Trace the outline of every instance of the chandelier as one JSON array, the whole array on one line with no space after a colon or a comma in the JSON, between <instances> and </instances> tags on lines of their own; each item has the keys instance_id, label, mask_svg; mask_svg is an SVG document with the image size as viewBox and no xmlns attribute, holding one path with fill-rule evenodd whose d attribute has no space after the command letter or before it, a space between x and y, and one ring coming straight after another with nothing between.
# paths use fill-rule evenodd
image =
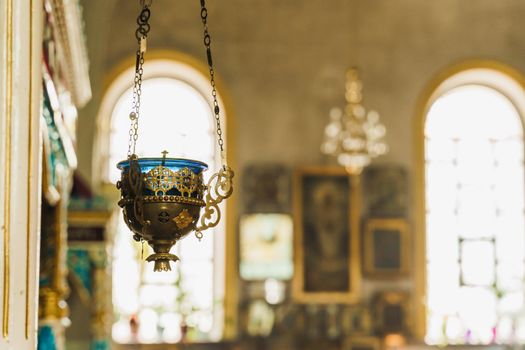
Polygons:
<instances>
[{"instance_id":1,"label":"chandelier","mask_svg":"<svg viewBox=\"0 0 525 350\"><path fill-rule=\"evenodd\" d=\"M347 80L345 97L347 104L344 111L336 107L332 108L330 112L330 120L327 126L325 127L324 140L321 147L321 151L326 154L336 156L338 162L341 166L345 167L349 174L355 175L359 175L365 167L371 163L371 159L384 154L388 151L388 147L383 140L386 132L384 125L379 122L379 114L375 111L367 111L362 105L362 83L359 78L357 69L353 68L348 70L346 77Z\"/></svg>"},{"instance_id":2,"label":"chandelier","mask_svg":"<svg viewBox=\"0 0 525 350\"><path fill-rule=\"evenodd\" d=\"M131 111L129 115L130 125L127 159L118 163L117 167L121 170L121 179L116 184L121 193L121 198L118 204L123 210L124 221L131 231L135 240L148 243L155 252L145 260L154 263L154 271L171 271L170 262L180 260L177 256L170 253L171 248L180 240L193 231L199 240L203 237L203 231L218 224L221 217L219 204L233 193L232 179L235 173L227 165L220 121L220 108L218 103L211 48L211 39L207 24L207 10L205 0L200 0L201 8L200 16L204 27L204 43L210 76L210 80L217 137L222 163L220 170L211 176L207 184L204 184L203 173L209 167L205 163L195 160L167 157L168 151L162 152L162 157L152 158L139 158L135 153L138 134L144 58L147 48L147 38L150 28L149 20L151 15L151 0L141 0L141 11L137 19L138 27L135 34L138 43L135 70Z\"/></svg>"}]
</instances>

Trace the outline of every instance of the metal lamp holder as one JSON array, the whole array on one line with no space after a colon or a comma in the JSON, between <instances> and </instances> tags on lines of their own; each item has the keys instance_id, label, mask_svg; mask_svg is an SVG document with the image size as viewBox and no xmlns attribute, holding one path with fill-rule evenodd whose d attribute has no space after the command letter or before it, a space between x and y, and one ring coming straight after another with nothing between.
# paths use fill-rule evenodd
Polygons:
<instances>
[{"instance_id":1,"label":"metal lamp holder","mask_svg":"<svg viewBox=\"0 0 525 350\"><path fill-rule=\"evenodd\" d=\"M142 89L142 81L144 58L147 48L147 37L149 32L152 0L141 0L141 11L137 19L138 26L135 33L138 44L130 119L130 124L127 160L119 162L117 166L121 171L121 180L117 182L117 187L121 192L121 198L118 204L123 210L124 221L133 233L133 237L136 241L147 242L155 252L145 260L154 263L154 271L171 271L170 262L180 260L177 256L170 253L171 248L180 240L193 231L199 240L203 237L203 230L217 226L221 217L219 204L225 199L231 196L233 189L232 179L234 175L233 170L227 165L220 121L220 108L218 103L211 48L211 37L208 30L207 21L208 13L205 0L201 0L201 18L204 30L204 42L212 87L213 111L216 122L216 129L222 164L220 170L211 176L207 184L204 184L203 173L208 167L205 163L189 159L175 158L167 158L167 151L162 152L164 156L157 158L139 158L136 154L136 143L138 139L138 127Z\"/></svg>"}]
</instances>

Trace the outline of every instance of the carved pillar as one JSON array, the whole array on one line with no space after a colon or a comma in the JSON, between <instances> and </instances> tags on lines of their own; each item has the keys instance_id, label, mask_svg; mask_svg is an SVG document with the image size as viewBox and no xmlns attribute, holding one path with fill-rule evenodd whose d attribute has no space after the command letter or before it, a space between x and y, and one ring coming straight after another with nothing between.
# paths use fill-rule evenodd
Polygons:
<instances>
[{"instance_id":1,"label":"carved pillar","mask_svg":"<svg viewBox=\"0 0 525 350\"><path fill-rule=\"evenodd\" d=\"M43 44L43 99L42 114L44 159L42 191L45 199L42 209L42 225L41 248L39 327L38 350L62 350L65 344L64 331L69 322L67 305L65 300L69 292L67 281L67 225L69 194L72 186L72 173L77 165L75 150L77 112L76 108L83 106L91 96L86 49L82 31L82 23L79 0L45 0L45 18Z\"/></svg>"},{"instance_id":2,"label":"carved pillar","mask_svg":"<svg viewBox=\"0 0 525 350\"><path fill-rule=\"evenodd\" d=\"M64 326L68 324L68 308L65 300L68 295L66 255L67 251L67 191L60 190L60 200L54 207L45 200L42 205L42 217L41 240L39 308L39 334L38 349L47 350L64 349L65 344L64 333ZM66 183L66 178L61 182Z\"/></svg>"},{"instance_id":3,"label":"carved pillar","mask_svg":"<svg viewBox=\"0 0 525 350\"><path fill-rule=\"evenodd\" d=\"M39 213L40 201L40 117L39 113L40 105L41 79L40 72L41 56L42 0L0 0L0 176L0 350L30 350L36 348L37 290Z\"/></svg>"}]
</instances>

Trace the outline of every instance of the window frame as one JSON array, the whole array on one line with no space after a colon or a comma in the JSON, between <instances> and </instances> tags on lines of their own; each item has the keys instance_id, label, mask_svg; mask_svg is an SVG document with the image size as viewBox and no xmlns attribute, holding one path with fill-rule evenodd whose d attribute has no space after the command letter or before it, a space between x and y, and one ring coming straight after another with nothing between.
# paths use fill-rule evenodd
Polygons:
<instances>
[{"instance_id":1,"label":"window frame","mask_svg":"<svg viewBox=\"0 0 525 350\"><path fill-rule=\"evenodd\" d=\"M510 66L496 61L484 60L470 60L449 67L438 73L427 85L417 102L414 126L414 162L415 166L414 197L414 221L416 234L414 238L415 249L414 253L415 265L425 267L414 270L415 288L413 303L414 331L415 339L424 344L427 322L426 299L427 295L426 256L426 195L425 190L426 186L425 179L426 175L425 164L425 130L426 118L431 107L437 99L452 89L466 85L479 85L495 90L507 98L515 107L520 117L521 125L525 136L525 77L517 70Z\"/></svg>"},{"instance_id":2,"label":"window frame","mask_svg":"<svg viewBox=\"0 0 525 350\"><path fill-rule=\"evenodd\" d=\"M120 97L132 86L135 63L134 56L120 62L110 72L105 80L104 87L96 120L95 142L93 146L92 165L92 185L95 190L116 204L120 195L114 185L108 179L108 154L112 112ZM226 215L222 217L224 221L224 237L216 248L215 253L217 258L225 262L222 267L223 279L223 287L221 293L223 304L223 327L221 340L233 339L237 333L237 306L238 282L236 265L238 260L235 242L235 218L237 217L236 190L225 204ZM211 98L211 86L209 80L209 70L205 63L191 56L180 52L169 50L149 50L147 54L144 70L143 80L155 78L173 78L187 83L203 95L210 106L210 110L214 110ZM215 77L218 92L217 96L221 112L221 125L225 132L226 160L229 166L236 170L236 163L233 155L234 143L233 139L234 119L228 93L220 76L216 72ZM115 237L107 237L107 245L111 248Z\"/></svg>"}]
</instances>

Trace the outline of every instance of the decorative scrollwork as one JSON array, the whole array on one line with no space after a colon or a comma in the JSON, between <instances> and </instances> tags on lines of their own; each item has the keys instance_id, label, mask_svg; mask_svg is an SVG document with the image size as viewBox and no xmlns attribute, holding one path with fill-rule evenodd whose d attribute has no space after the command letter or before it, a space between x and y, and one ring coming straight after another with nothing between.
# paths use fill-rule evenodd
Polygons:
<instances>
[{"instance_id":1,"label":"decorative scrollwork","mask_svg":"<svg viewBox=\"0 0 525 350\"><path fill-rule=\"evenodd\" d=\"M230 167L224 166L221 170L212 176L208 182L206 198L205 199L206 205L199 221L199 224L196 229L196 237L200 239L202 236L202 231L215 226L219 223L221 216L219 205L223 200L231 196L233 192L233 184L232 179L234 176L234 172Z\"/></svg>"},{"instance_id":2,"label":"decorative scrollwork","mask_svg":"<svg viewBox=\"0 0 525 350\"><path fill-rule=\"evenodd\" d=\"M166 196L171 189L176 188L179 193L181 198L191 199L195 192L199 192L196 199L202 198L202 194L201 194L203 187L201 174L197 175L190 168L183 168L175 172L164 166L157 166L148 172L145 176L145 184L146 188L154 192L156 197Z\"/></svg>"},{"instance_id":3,"label":"decorative scrollwork","mask_svg":"<svg viewBox=\"0 0 525 350\"><path fill-rule=\"evenodd\" d=\"M175 186L175 173L167 167L161 166L157 166L148 172L145 177L145 183L147 188L154 192L156 196L163 195L165 194Z\"/></svg>"},{"instance_id":4,"label":"decorative scrollwork","mask_svg":"<svg viewBox=\"0 0 525 350\"><path fill-rule=\"evenodd\" d=\"M191 197L192 193L198 190L201 183L201 178L188 168L183 168L175 173L174 178L174 184L177 189L183 197Z\"/></svg>"},{"instance_id":5,"label":"decorative scrollwork","mask_svg":"<svg viewBox=\"0 0 525 350\"><path fill-rule=\"evenodd\" d=\"M134 154L129 157L129 161L128 180L129 188L133 196L139 196L142 194L143 184L143 180L144 176L141 170L141 168L138 162L138 157Z\"/></svg>"},{"instance_id":6,"label":"decorative scrollwork","mask_svg":"<svg viewBox=\"0 0 525 350\"><path fill-rule=\"evenodd\" d=\"M135 219L143 226L143 230L145 230L148 226L149 228L150 223L149 221L144 219L144 201L143 197L139 195L134 198L133 203L133 207Z\"/></svg>"}]
</instances>

